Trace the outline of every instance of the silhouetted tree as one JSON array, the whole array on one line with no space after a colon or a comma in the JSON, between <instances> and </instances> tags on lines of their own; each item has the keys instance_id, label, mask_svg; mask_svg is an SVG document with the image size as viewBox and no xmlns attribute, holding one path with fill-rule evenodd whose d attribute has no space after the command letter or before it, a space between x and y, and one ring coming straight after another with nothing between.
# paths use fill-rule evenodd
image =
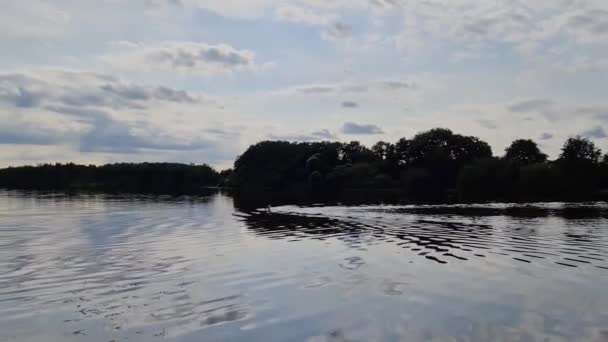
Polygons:
<instances>
[{"instance_id":1,"label":"silhouetted tree","mask_svg":"<svg viewBox=\"0 0 608 342\"><path fill-rule=\"evenodd\" d=\"M373 161L375 158L373 152L359 142L357 141L351 141L351 143L343 144L340 149L340 154L342 163L348 163L353 164Z\"/></svg>"},{"instance_id":2,"label":"silhouetted tree","mask_svg":"<svg viewBox=\"0 0 608 342\"><path fill-rule=\"evenodd\" d=\"M410 198L421 201L432 201L437 200L436 194L428 190L433 187L433 180L431 175L423 168L410 168L402 173L401 178L402 185L405 192L408 196Z\"/></svg>"},{"instance_id":3,"label":"silhouetted tree","mask_svg":"<svg viewBox=\"0 0 608 342\"><path fill-rule=\"evenodd\" d=\"M264 189L265 188L276 188L284 186L289 183L298 182L306 182L308 175L306 168L306 161L312 154L307 145L282 141L264 141L249 147L243 155L239 156L235 162L234 172L236 185L239 187L244 187Z\"/></svg>"},{"instance_id":4,"label":"silhouetted tree","mask_svg":"<svg viewBox=\"0 0 608 342\"><path fill-rule=\"evenodd\" d=\"M347 164L336 167L335 170L328 175L328 182L331 182L332 186L337 187L340 189L353 189L370 188L374 186L374 180L378 173L378 169L373 164L367 163L359 163L355 164Z\"/></svg>"},{"instance_id":5,"label":"silhouetted tree","mask_svg":"<svg viewBox=\"0 0 608 342\"><path fill-rule=\"evenodd\" d=\"M380 141L374 145L371 149L375 156L379 165L379 168L383 175L386 181L386 177L393 179L398 179L399 173L399 161L397 153L396 146L390 143Z\"/></svg>"},{"instance_id":6,"label":"silhouetted tree","mask_svg":"<svg viewBox=\"0 0 608 342\"><path fill-rule=\"evenodd\" d=\"M275 189L285 190L289 188L293 191L301 191L306 188L310 174L315 171L326 174L332 170L338 165L344 162L344 154L343 143L321 142L310 143L304 142L264 141L251 146L235 161L234 174L234 182L238 188L252 190ZM359 153L365 150L364 146L351 144L347 159L359 158Z\"/></svg>"},{"instance_id":7,"label":"silhouetted tree","mask_svg":"<svg viewBox=\"0 0 608 342\"><path fill-rule=\"evenodd\" d=\"M535 142L529 139L521 139L514 141L506 150L505 159L513 161L521 165L528 165L532 164L543 163L547 161L548 157L546 154L542 153Z\"/></svg>"},{"instance_id":8,"label":"silhouetted tree","mask_svg":"<svg viewBox=\"0 0 608 342\"><path fill-rule=\"evenodd\" d=\"M563 174L563 182L567 194L574 199L586 197L590 194L596 192L601 185L600 179L601 173L600 161L602 154L601 150L595 146L593 142L583 137L577 136L566 141L563 147L557 163Z\"/></svg>"},{"instance_id":9,"label":"silhouetted tree","mask_svg":"<svg viewBox=\"0 0 608 342\"><path fill-rule=\"evenodd\" d=\"M227 170L222 170L219 175L220 175L221 180L219 185L225 187L233 187L234 185L232 180L234 171L232 170L234 169L225 169Z\"/></svg>"},{"instance_id":10,"label":"silhouetted tree","mask_svg":"<svg viewBox=\"0 0 608 342\"><path fill-rule=\"evenodd\" d=\"M458 174L461 168L468 163L478 159L488 158L493 155L489 145L475 137L469 137L456 134L447 129L438 128L417 134L409 142L401 141L397 143L402 165L408 168L424 168L434 181L427 189L433 198L441 198L445 196L448 189L455 188Z\"/></svg>"},{"instance_id":11,"label":"silhouetted tree","mask_svg":"<svg viewBox=\"0 0 608 342\"><path fill-rule=\"evenodd\" d=\"M579 166L583 164L591 165L599 163L602 155L601 150L595 146L593 142L586 138L578 136L573 138L569 138L564 145L558 161L569 166Z\"/></svg>"},{"instance_id":12,"label":"silhouetted tree","mask_svg":"<svg viewBox=\"0 0 608 342\"><path fill-rule=\"evenodd\" d=\"M524 165L519 171L519 176L516 185L513 187L515 192L513 196L516 200L523 201L533 201L551 199L566 199L568 195L563 183L563 176L559 167L546 163Z\"/></svg>"},{"instance_id":13,"label":"silhouetted tree","mask_svg":"<svg viewBox=\"0 0 608 342\"><path fill-rule=\"evenodd\" d=\"M373 146L371 150L372 150L377 159L381 160L385 160L394 159L395 157L396 152L395 147L394 145L383 141L380 141Z\"/></svg>"},{"instance_id":14,"label":"silhouetted tree","mask_svg":"<svg viewBox=\"0 0 608 342\"><path fill-rule=\"evenodd\" d=\"M407 162L409 158L410 141L409 140L405 138L401 138L395 145L395 151L397 162L400 166L404 166Z\"/></svg>"},{"instance_id":15,"label":"silhouetted tree","mask_svg":"<svg viewBox=\"0 0 608 342\"><path fill-rule=\"evenodd\" d=\"M504 200L508 198L518 175L517 164L510 160L499 158L487 158L478 160L464 167L459 174L457 190L459 200L467 202L497 200Z\"/></svg>"},{"instance_id":16,"label":"silhouetted tree","mask_svg":"<svg viewBox=\"0 0 608 342\"><path fill-rule=\"evenodd\" d=\"M492 156L492 151L489 145L475 137L469 137L455 134L449 129L437 128L418 134L405 145L408 147L401 149L404 164L414 166L419 166L427 163L432 160L445 160L453 162L458 165L462 165L475 160Z\"/></svg>"},{"instance_id":17,"label":"silhouetted tree","mask_svg":"<svg viewBox=\"0 0 608 342\"><path fill-rule=\"evenodd\" d=\"M605 154L602 159L602 162L600 167L600 171L599 188L600 186L602 192L608 194L608 154Z\"/></svg>"}]
</instances>

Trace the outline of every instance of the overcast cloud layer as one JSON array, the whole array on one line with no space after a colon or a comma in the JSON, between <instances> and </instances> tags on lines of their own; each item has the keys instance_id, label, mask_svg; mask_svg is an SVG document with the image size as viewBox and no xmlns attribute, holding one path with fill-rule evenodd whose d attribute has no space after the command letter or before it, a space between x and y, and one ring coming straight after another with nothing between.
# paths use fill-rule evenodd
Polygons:
<instances>
[{"instance_id":1,"label":"overcast cloud layer","mask_svg":"<svg viewBox=\"0 0 608 342\"><path fill-rule=\"evenodd\" d=\"M565 139L574 135L586 136L608 151L608 102L604 93L608 70L608 2L601 0L524 1L520 0L291 0L132 0L53 0L8 1L0 12L0 42L4 52L0 60L0 166L28 164L51 161L98 163L122 161L155 161L206 162L226 168L250 144L263 139L316 141L325 140L359 140L368 145L379 140L393 141L439 125L487 140L498 155L515 138L533 138L554 158Z\"/></svg>"}]
</instances>

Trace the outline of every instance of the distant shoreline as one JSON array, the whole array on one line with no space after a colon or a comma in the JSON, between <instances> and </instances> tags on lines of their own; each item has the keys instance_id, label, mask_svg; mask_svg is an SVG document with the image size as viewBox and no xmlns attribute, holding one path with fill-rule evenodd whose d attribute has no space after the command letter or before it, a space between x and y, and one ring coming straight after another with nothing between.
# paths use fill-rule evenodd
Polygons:
<instances>
[{"instance_id":1,"label":"distant shoreline","mask_svg":"<svg viewBox=\"0 0 608 342\"><path fill-rule=\"evenodd\" d=\"M0 169L0 188L36 190L96 191L118 193L193 194L201 191L220 190L233 192L242 197L268 201L270 197L293 201L332 201L345 200L364 203L384 200L414 203L455 203L589 201L608 199L608 157L588 139L580 137L570 138L565 142L560 157L550 161L533 140L517 139L505 151L504 156L495 157L490 145L476 137L459 135L441 127L416 134L411 140L403 138L394 143L380 142L369 148L356 141L347 143L326 141L318 142L263 141L251 146L235 160L234 168L219 172L206 164L199 165L172 163L127 163L102 165L50 164Z\"/></svg>"}]
</instances>

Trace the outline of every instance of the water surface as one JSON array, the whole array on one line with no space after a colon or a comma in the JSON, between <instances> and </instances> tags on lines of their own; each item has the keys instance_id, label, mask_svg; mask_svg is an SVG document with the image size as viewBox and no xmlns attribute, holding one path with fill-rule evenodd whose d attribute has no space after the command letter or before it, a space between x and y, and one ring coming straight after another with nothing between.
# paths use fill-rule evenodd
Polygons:
<instances>
[{"instance_id":1,"label":"water surface","mask_svg":"<svg viewBox=\"0 0 608 342\"><path fill-rule=\"evenodd\" d=\"M572 205L557 203L521 207L504 205L435 207L413 206L284 206L261 211L239 210L231 198L221 194L207 197L158 197L90 195L67 196L1 192L0 197L0 341L426 341L608 341L608 217L605 204Z\"/></svg>"}]
</instances>

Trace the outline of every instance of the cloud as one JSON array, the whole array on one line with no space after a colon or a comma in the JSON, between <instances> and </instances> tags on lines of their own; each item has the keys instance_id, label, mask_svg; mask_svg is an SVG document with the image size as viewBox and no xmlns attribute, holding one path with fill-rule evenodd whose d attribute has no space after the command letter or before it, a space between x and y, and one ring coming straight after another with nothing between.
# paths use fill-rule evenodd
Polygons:
<instances>
[{"instance_id":1,"label":"cloud","mask_svg":"<svg viewBox=\"0 0 608 342\"><path fill-rule=\"evenodd\" d=\"M305 25L313 27L317 27L321 29L321 37L328 40L344 39L350 37L353 32L353 28L349 25L340 21L337 15L332 13L294 5L285 5L275 9L275 16L277 20L291 23Z\"/></svg>"},{"instance_id":2,"label":"cloud","mask_svg":"<svg viewBox=\"0 0 608 342\"><path fill-rule=\"evenodd\" d=\"M608 122L608 105L585 105L583 106L578 106L571 109L571 115L576 116L584 116L592 118L603 123Z\"/></svg>"},{"instance_id":3,"label":"cloud","mask_svg":"<svg viewBox=\"0 0 608 342\"><path fill-rule=\"evenodd\" d=\"M401 4L402 0L369 0L369 3L373 8L385 10L383 9L391 9Z\"/></svg>"},{"instance_id":4,"label":"cloud","mask_svg":"<svg viewBox=\"0 0 608 342\"><path fill-rule=\"evenodd\" d=\"M497 129L498 127L495 121L484 119L480 119L476 121L481 125L479 126L481 126L488 129Z\"/></svg>"},{"instance_id":5,"label":"cloud","mask_svg":"<svg viewBox=\"0 0 608 342\"><path fill-rule=\"evenodd\" d=\"M595 118L600 121L604 122L608 122L608 112L603 112L605 113L599 113L595 115Z\"/></svg>"},{"instance_id":6,"label":"cloud","mask_svg":"<svg viewBox=\"0 0 608 342\"><path fill-rule=\"evenodd\" d=\"M180 141L172 137L163 137L161 132L157 129L153 129L143 134L138 134L131 125L106 118L103 120L97 120L93 123L92 128L88 133L83 136L80 142L80 151L85 152L133 153L138 153L144 150L177 151L191 151L209 148L214 146L213 142L200 139L193 141ZM141 125L136 128L141 131Z\"/></svg>"},{"instance_id":7,"label":"cloud","mask_svg":"<svg viewBox=\"0 0 608 342\"><path fill-rule=\"evenodd\" d=\"M100 88L106 93L124 100L125 101L148 101L153 99L155 100L182 103L193 104L201 101L201 98L190 94L183 90L178 90L162 86L150 87L144 87L131 84L106 84Z\"/></svg>"},{"instance_id":8,"label":"cloud","mask_svg":"<svg viewBox=\"0 0 608 342\"><path fill-rule=\"evenodd\" d=\"M8 77L4 77L0 76L0 101L8 102L17 107L24 108L37 107L46 94L45 90L38 90L21 85L12 86L9 82Z\"/></svg>"},{"instance_id":9,"label":"cloud","mask_svg":"<svg viewBox=\"0 0 608 342\"><path fill-rule=\"evenodd\" d=\"M585 56L594 56L594 49L581 50L576 47L586 45L604 46L608 41L608 7L605 2L592 0L565 0L528 2L519 0L494 0L490 1L460 0L456 1L429 0L425 1L407 1L400 4L402 19L404 23L402 32L395 38L400 47L410 53L430 52L438 44L444 46L456 43L459 47L456 52L445 50L450 55L460 54L464 50L481 57L492 51L510 49L516 54L526 59L542 57L542 61L569 58L574 62ZM567 52L562 54L556 55L556 51Z\"/></svg>"},{"instance_id":10,"label":"cloud","mask_svg":"<svg viewBox=\"0 0 608 342\"><path fill-rule=\"evenodd\" d=\"M304 87L295 89L295 91L304 94L323 94L332 93L336 91L336 89L330 86L306 86L308 87Z\"/></svg>"},{"instance_id":11,"label":"cloud","mask_svg":"<svg viewBox=\"0 0 608 342\"><path fill-rule=\"evenodd\" d=\"M128 42L122 42L114 43L112 51L100 59L113 66L123 69L141 71L176 71L200 74L204 75L225 74L248 70L253 70L259 67L256 63L254 52L244 49L240 50L226 44L211 45L203 43L184 41L173 41L151 44L139 44Z\"/></svg>"},{"instance_id":12,"label":"cloud","mask_svg":"<svg viewBox=\"0 0 608 342\"><path fill-rule=\"evenodd\" d=\"M79 147L80 152L138 153L144 150L177 151L192 151L216 147L216 140L203 138L199 136L185 136L172 132L158 123L154 124L147 120L137 119L138 115L147 114L160 106L187 106L208 104L199 95L163 86L147 86L130 83L105 75L91 73L59 70L30 73L0 74L0 106L11 114L0 115L0 144L28 144L35 145L68 144Z\"/></svg>"},{"instance_id":13,"label":"cloud","mask_svg":"<svg viewBox=\"0 0 608 342\"><path fill-rule=\"evenodd\" d=\"M318 84L295 86L275 92L279 94L292 95L296 94L303 95L321 95L344 94L356 94L378 92L415 91L419 89L419 84L415 81L399 80L365 80L361 81L354 81L338 83Z\"/></svg>"},{"instance_id":14,"label":"cloud","mask_svg":"<svg viewBox=\"0 0 608 342\"><path fill-rule=\"evenodd\" d=\"M341 130L342 133L352 135L367 135L384 134L384 132L379 126L371 124L360 124L352 122L346 122L343 126Z\"/></svg>"},{"instance_id":15,"label":"cloud","mask_svg":"<svg viewBox=\"0 0 608 342\"><path fill-rule=\"evenodd\" d=\"M201 8L226 17L251 19L261 17L267 9L280 2L276 0L233 0L229 1L215 0L181 0L177 1L173 0L153 0L157 5L162 2L168 4L173 3L183 7L188 7Z\"/></svg>"},{"instance_id":16,"label":"cloud","mask_svg":"<svg viewBox=\"0 0 608 342\"><path fill-rule=\"evenodd\" d=\"M323 130L316 131L309 134L296 134L278 135L272 134L268 135L269 139L274 140L282 141L305 142L325 141L332 140L336 140L337 136L330 131L326 129L321 129Z\"/></svg>"},{"instance_id":17,"label":"cloud","mask_svg":"<svg viewBox=\"0 0 608 342\"><path fill-rule=\"evenodd\" d=\"M149 10L156 10L164 8L166 6L172 6L181 7L184 5L182 0L145 0L144 2L144 6Z\"/></svg>"},{"instance_id":18,"label":"cloud","mask_svg":"<svg viewBox=\"0 0 608 342\"><path fill-rule=\"evenodd\" d=\"M262 17L267 13L280 8L288 7L285 0L233 0L229 1L221 0L147 0L157 7L162 4L178 3L180 7L194 7L199 8L216 13L225 17L236 18L258 19ZM333 11L353 9L365 9L371 6L368 0L334 0L330 1L324 0L298 0L292 7L305 9L308 11Z\"/></svg>"},{"instance_id":19,"label":"cloud","mask_svg":"<svg viewBox=\"0 0 608 342\"><path fill-rule=\"evenodd\" d=\"M348 37L352 36L353 32L353 28L349 25L345 23L339 22L335 22L325 28L325 29L322 33L322 37L329 40L342 39L348 38Z\"/></svg>"},{"instance_id":20,"label":"cloud","mask_svg":"<svg viewBox=\"0 0 608 342\"><path fill-rule=\"evenodd\" d=\"M71 20L70 14L52 3L48 1L32 0L25 0L21 1L4 1L0 13L0 37L16 39L37 39L44 40L59 37L66 33Z\"/></svg>"},{"instance_id":21,"label":"cloud","mask_svg":"<svg viewBox=\"0 0 608 342\"><path fill-rule=\"evenodd\" d=\"M567 35L572 38L578 43L583 44L598 42L606 42L608 38L608 10L602 8L586 6L579 6L579 8L574 8L568 11L563 11L546 22L545 26L549 32L547 34L551 37L562 35Z\"/></svg>"},{"instance_id":22,"label":"cloud","mask_svg":"<svg viewBox=\"0 0 608 342\"><path fill-rule=\"evenodd\" d=\"M343 101L341 104L342 107L345 108L358 108L359 106L357 102L351 101Z\"/></svg>"},{"instance_id":23,"label":"cloud","mask_svg":"<svg viewBox=\"0 0 608 342\"><path fill-rule=\"evenodd\" d=\"M159 128L155 128L148 124L127 122L114 119L111 112L100 109L94 109L81 106L48 106L44 109L73 117L86 124L87 128L84 133L72 138L76 141L81 152L133 153L138 153L144 150L177 151L192 151L213 146L212 142L200 138L192 139L179 138L168 135Z\"/></svg>"},{"instance_id":24,"label":"cloud","mask_svg":"<svg viewBox=\"0 0 608 342\"><path fill-rule=\"evenodd\" d=\"M61 142L61 132L51 131L44 127L37 127L30 124L12 124L8 122L4 122L0 128L0 145L52 145Z\"/></svg>"},{"instance_id":25,"label":"cloud","mask_svg":"<svg viewBox=\"0 0 608 342\"><path fill-rule=\"evenodd\" d=\"M552 133L544 132L546 133L542 133L540 137L540 140L550 140L554 138L554 135Z\"/></svg>"},{"instance_id":26,"label":"cloud","mask_svg":"<svg viewBox=\"0 0 608 342\"><path fill-rule=\"evenodd\" d=\"M156 101L194 104L204 102L200 96L190 94L186 91L173 89L162 86L145 86L123 82L111 77L92 73L63 71L55 71L50 73L51 80L24 73L10 74L0 74L0 101L21 108L35 108L50 103L66 106L93 106L117 109L145 109L144 104Z\"/></svg>"},{"instance_id":27,"label":"cloud","mask_svg":"<svg viewBox=\"0 0 608 342\"><path fill-rule=\"evenodd\" d=\"M552 107L553 103L552 101L544 99L530 99L532 100L527 100L513 104L508 107L509 111L514 112L521 113L525 113L544 110L548 107Z\"/></svg>"},{"instance_id":28,"label":"cloud","mask_svg":"<svg viewBox=\"0 0 608 342\"><path fill-rule=\"evenodd\" d=\"M461 46L477 48L499 43L508 44L523 44L536 40L534 33L541 30L539 20L536 16L537 9L532 6L522 6L511 1L483 1L467 0L453 1L430 0L422 2L408 2L402 6L403 19L406 24L402 33L402 40L409 41L408 44L415 44L423 40L444 40L457 41Z\"/></svg>"},{"instance_id":29,"label":"cloud","mask_svg":"<svg viewBox=\"0 0 608 342\"><path fill-rule=\"evenodd\" d=\"M508 106L508 110L513 113L523 113L521 114L537 113L541 114L544 118L551 122L555 122L564 116L564 108L562 107L558 108L557 103L551 100L545 99L531 99L515 103Z\"/></svg>"},{"instance_id":30,"label":"cloud","mask_svg":"<svg viewBox=\"0 0 608 342\"><path fill-rule=\"evenodd\" d=\"M326 26L336 19L335 16L318 12L311 9L293 5L285 5L275 9L275 17L280 21L313 26Z\"/></svg>"},{"instance_id":31,"label":"cloud","mask_svg":"<svg viewBox=\"0 0 608 342\"><path fill-rule=\"evenodd\" d=\"M607 138L608 136L608 135L605 131L602 126L597 126L595 127L585 131L581 134L582 136L593 139L600 139Z\"/></svg>"},{"instance_id":32,"label":"cloud","mask_svg":"<svg viewBox=\"0 0 608 342\"><path fill-rule=\"evenodd\" d=\"M314 137L315 137L327 140L333 140L337 139L337 136L333 133L327 129L321 129L323 130L316 131L310 134Z\"/></svg>"},{"instance_id":33,"label":"cloud","mask_svg":"<svg viewBox=\"0 0 608 342\"><path fill-rule=\"evenodd\" d=\"M115 119L110 111L79 106L46 106L46 110L76 118L80 122L86 124L87 128L84 133L72 138L78 145L81 152L135 153L145 150L174 151L190 151L208 148L213 146L213 142L202 138L186 139L169 135L160 128L141 122L137 123L122 121ZM55 136L55 141L59 140Z\"/></svg>"},{"instance_id":34,"label":"cloud","mask_svg":"<svg viewBox=\"0 0 608 342\"><path fill-rule=\"evenodd\" d=\"M536 113L540 114L548 120L554 123L560 120L568 119L574 117L604 122L608 120L608 106L602 104L598 104L588 105L590 104L581 105L574 103L560 102L547 99L532 99L514 103L506 107L511 113L528 114L532 114Z\"/></svg>"}]
</instances>

